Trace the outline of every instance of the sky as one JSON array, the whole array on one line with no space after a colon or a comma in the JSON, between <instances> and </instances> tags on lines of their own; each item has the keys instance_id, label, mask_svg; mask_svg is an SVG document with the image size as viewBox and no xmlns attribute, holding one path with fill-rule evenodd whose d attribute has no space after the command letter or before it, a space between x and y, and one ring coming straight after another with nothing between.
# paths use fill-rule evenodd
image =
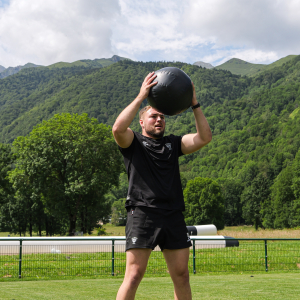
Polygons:
<instances>
[{"instance_id":1,"label":"sky","mask_svg":"<svg viewBox=\"0 0 300 300\"><path fill-rule=\"evenodd\" d=\"M71 62L82 59L108 58L115 54L138 61L179 61L189 63L203 61L216 66L234 57L253 63L269 64L290 54L300 54L300 0L158 0L145 1L139 0L0 0L0 65L5 67L23 65L29 62L41 65L49 65L60 61Z\"/></svg>"}]
</instances>

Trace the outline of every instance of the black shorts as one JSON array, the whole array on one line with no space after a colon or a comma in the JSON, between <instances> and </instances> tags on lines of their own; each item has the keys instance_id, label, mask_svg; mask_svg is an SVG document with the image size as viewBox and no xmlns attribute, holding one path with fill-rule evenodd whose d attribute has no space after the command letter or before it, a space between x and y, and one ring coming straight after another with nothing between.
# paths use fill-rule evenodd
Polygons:
<instances>
[{"instance_id":1,"label":"black shorts","mask_svg":"<svg viewBox=\"0 0 300 300\"><path fill-rule=\"evenodd\" d=\"M187 230L182 211L173 211L139 206L127 209L126 240L126 251L135 248L149 248L153 250L158 244L162 252L165 249L181 249L190 247L192 244Z\"/></svg>"}]
</instances>

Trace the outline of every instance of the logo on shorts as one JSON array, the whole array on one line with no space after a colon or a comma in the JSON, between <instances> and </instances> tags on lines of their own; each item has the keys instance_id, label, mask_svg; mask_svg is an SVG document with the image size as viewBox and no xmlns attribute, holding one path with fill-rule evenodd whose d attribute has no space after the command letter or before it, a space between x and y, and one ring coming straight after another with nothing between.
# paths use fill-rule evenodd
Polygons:
<instances>
[{"instance_id":1,"label":"logo on shorts","mask_svg":"<svg viewBox=\"0 0 300 300\"><path fill-rule=\"evenodd\" d=\"M132 241L133 246L136 242L138 238L137 237L133 237L132 240Z\"/></svg>"},{"instance_id":2,"label":"logo on shorts","mask_svg":"<svg viewBox=\"0 0 300 300\"><path fill-rule=\"evenodd\" d=\"M172 148L172 144L170 143L166 143L165 146L168 147L168 148L171 152Z\"/></svg>"},{"instance_id":3,"label":"logo on shorts","mask_svg":"<svg viewBox=\"0 0 300 300\"><path fill-rule=\"evenodd\" d=\"M188 238L187 242L190 242L191 240L189 234L187 232L187 238Z\"/></svg>"}]
</instances>

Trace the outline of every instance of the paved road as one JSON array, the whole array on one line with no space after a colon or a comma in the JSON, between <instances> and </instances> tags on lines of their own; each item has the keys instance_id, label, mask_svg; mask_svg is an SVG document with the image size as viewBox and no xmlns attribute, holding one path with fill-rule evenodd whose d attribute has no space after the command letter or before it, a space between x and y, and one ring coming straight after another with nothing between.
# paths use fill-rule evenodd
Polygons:
<instances>
[{"instance_id":1,"label":"paved road","mask_svg":"<svg viewBox=\"0 0 300 300\"><path fill-rule=\"evenodd\" d=\"M112 241L107 239L115 238L115 252L125 252L125 237L104 237L105 240L99 240L99 237L98 237L93 239L85 238L89 240L76 240L77 238L62 238L33 238L22 238L22 254L43 253L55 253L59 254L63 253L67 254L74 253L84 253L107 252L112 252ZM195 240L196 249L213 248L224 248L226 244L223 236L206 236L201 240ZM0 238L0 255L13 255L19 254L20 246L20 242L14 238ZM160 251L159 246L154 251ZM219 240L206 240L209 239L217 239ZM192 239L201 237L191 237Z\"/></svg>"}]
</instances>

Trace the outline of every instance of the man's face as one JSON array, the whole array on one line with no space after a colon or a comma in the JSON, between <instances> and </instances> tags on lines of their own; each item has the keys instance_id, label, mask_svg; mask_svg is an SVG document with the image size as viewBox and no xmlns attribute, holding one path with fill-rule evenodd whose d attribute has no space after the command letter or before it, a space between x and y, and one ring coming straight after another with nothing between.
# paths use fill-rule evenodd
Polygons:
<instances>
[{"instance_id":1,"label":"man's face","mask_svg":"<svg viewBox=\"0 0 300 300\"><path fill-rule=\"evenodd\" d=\"M141 126L143 131L143 135L156 139L161 138L163 137L165 129L165 118L164 114L153 108L151 108L145 112L144 113L141 118L140 123Z\"/></svg>"}]
</instances>

